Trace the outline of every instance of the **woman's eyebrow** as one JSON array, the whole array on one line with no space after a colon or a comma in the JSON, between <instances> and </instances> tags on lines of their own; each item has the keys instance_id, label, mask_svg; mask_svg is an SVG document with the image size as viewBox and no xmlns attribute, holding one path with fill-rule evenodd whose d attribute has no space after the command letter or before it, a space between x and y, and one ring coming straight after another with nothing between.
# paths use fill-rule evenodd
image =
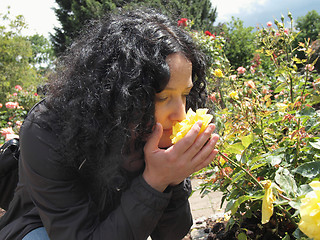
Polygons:
<instances>
[{"instance_id":1,"label":"woman's eyebrow","mask_svg":"<svg viewBox=\"0 0 320 240\"><path fill-rule=\"evenodd\" d=\"M167 90L170 91L176 90L176 88L172 88L168 87L169 88L165 88L163 91ZM191 85L187 87L186 86L185 90L189 90L194 86L192 85Z\"/></svg>"}]
</instances>

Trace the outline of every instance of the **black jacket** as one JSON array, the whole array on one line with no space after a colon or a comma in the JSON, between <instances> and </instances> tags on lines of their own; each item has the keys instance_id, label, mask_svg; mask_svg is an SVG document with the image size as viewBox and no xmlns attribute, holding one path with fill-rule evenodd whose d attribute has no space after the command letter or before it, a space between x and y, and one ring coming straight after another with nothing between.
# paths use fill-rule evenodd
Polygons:
<instances>
[{"instance_id":1,"label":"black jacket","mask_svg":"<svg viewBox=\"0 0 320 240\"><path fill-rule=\"evenodd\" d=\"M20 133L21 152L19 166L19 182L13 199L6 214L0 220L0 240L20 240L29 232L44 225L51 240L61 240L65 239L72 240L107 239L114 240L143 240L150 236L154 239L163 240L180 240L186 235L192 224L192 218L188 201L191 190L190 180L186 180L179 185L171 188L168 192L162 193L155 190L146 183L141 175L133 179L129 187L123 191L119 204L104 220L100 221L94 202L81 183L76 169L69 169L61 164L61 157L57 150L58 140L54 133L45 129L30 119L36 119L44 106L40 104L29 114L22 127Z\"/></svg>"}]
</instances>

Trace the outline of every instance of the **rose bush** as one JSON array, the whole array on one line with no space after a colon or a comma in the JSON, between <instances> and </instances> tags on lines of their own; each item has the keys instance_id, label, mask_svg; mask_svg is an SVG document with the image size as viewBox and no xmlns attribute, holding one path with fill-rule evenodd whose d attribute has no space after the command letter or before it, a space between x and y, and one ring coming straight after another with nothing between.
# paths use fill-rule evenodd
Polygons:
<instances>
[{"instance_id":1,"label":"rose bush","mask_svg":"<svg viewBox=\"0 0 320 240\"><path fill-rule=\"evenodd\" d=\"M209 33L191 32L192 36L197 40L209 59L208 84L210 107L214 112L214 119L220 138L219 146L220 156L213 164L203 171L205 178L201 190L203 195L210 191L219 190L223 192L222 203L227 201L226 211L231 212L231 216L226 229L237 228L236 236L252 239L249 233L254 230L243 224L249 219L256 219L256 229L260 229L253 239L259 239L265 236L277 239L305 239L315 237L298 226L304 215L303 199L312 190L309 183L320 178L320 115L318 108L320 101L320 77L314 69L317 59L312 61L313 50L309 41L302 42L297 46L293 44L298 34L294 29L292 16L289 12L290 28L284 28L284 16L280 21L268 22L266 28L259 28L256 33L256 53L251 61L251 65L234 68L226 58L223 51L225 42L222 36L211 37ZM305 56L300 60L296 55L297 51ZM315 212L319 203L310 206Z\"/></svg>"},{"instance_id":2,"label":"rose bush","mask_svg":"<svg viewBox=\"0 0 320 240\"><path fill-rule=\"evenodd\" d=\"M39 101L40 99L34 87L30 87L27 89L23 89L23 87L19 85L16 85L10 94L8 93L4 103L0 103L0 134L1 132L0 141L0 146L6 141L13 138L18 138L19 130L24 119L27 113L35 103Z\"/></svg>"}]
</instances>

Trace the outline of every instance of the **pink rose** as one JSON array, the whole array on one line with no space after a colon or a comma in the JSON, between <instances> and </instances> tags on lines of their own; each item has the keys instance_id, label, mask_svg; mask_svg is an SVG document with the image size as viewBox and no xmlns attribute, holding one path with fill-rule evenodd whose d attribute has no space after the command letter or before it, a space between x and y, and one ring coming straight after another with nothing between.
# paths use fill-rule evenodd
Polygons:
<instances>
[{"instance_id":1,"label":"pink rose","mask_svg":"<svg viewBox=\"0 0 320 240\"><path fill-rule=\"evenodd\" d=\"M22 121L18 121L20 120L16 121L15 123L17 127L21 127L22 123Z\"/></svg>"},{"instance_id":2,"label":"pink rose","mask_svg":"<svg viewBox=\"0 0 320 240\"><path fill-rule=\"evenodd\" d=\"M16 91L14 94L13 92L13 96L17 96L18 95Z\"/></svg>"},{"instance_id":3,"label":"pink rose","mask_svg":"<svg viewBox=\"0 0 320 240\"><path fill-rule=\"evenodd\" d=\"M14 132L12 128L13 127L8 127L6 128L2 128L0 131L0 132L2 136L6 136L8 134L14 134Z\"/></svg>"},{"instance_id":4,"label":"pink rose","mask_svg":"<svg viewBox=\"0 0 320 240\"><path fill-rule=\"evenodd\" d=\"M238 67L237 72L238 70L238 74L243 74L247 71L246 70L245 68L241 66L242 67Z\"/></svg>"},{"instance_id":5,"label":"pink rose","mask_svg":"<svg viewBox=\"0 0 320 240\"><path fill-rule=\"evenodd\" d=\"M18 107L19 105L19 103L17 102L8 102L5 104L6 108L10 109L14 109Z\"/></svg>"},{"instance_id":6,"label":"pink rose","mask_svg":"<svg viewBox=\"0 0 320 240\"><path fill-rule=\"evenodd\" d=\"M19 91L23 90L21 89L23 88L19 85L16 85L15 88L16 89Z\"/></svg>"},{"instance_id":7,"label":"pink rose","mask_svg":"<svg viewBox=\"0 0 320 240\"><path fill-rule=\"evenodd\" d=\"M305 68L306 70L310 71L310 72L314 70L314 66L311 64L307 64Z\"/></svg>"},{"instance_id":8,"label":"pink rose","mask_svg":"<svg viewBox=\"0 0 320 240\"><path fill-rule=\"evenodd\" d=\"M7 134L5 137L5 141L8 141L15 138L19 138L19 136L15 134Z\"/></svg>"},{"instance_id":9,"label":"pink rose","mask_svg":"<svg viewBox=\"0 0 320 240\"><path fill-rule=\"evenodd\" d=\"M268 27L271 27L272 26L272 22L270 21L268 21L267 24Z\"/></svg>"}]
</instances>

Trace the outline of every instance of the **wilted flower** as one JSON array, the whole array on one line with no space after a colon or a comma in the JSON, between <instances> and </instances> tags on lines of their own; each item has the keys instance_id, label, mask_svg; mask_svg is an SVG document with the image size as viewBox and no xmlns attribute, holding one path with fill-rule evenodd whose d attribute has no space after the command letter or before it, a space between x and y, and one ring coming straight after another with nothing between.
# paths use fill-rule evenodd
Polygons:
<instances>
[{"instance_id":1,"label":"wilted flower","mask_svg":"<svg viewBox=\"0 0 320 240\"><path fill-rule=\"evenodd\" d=\"M276 200L275 197L272 192L272 187L271 189L272 182L269 180L264 180L266 181L261 181L265 189L265 192L262 203L262 221L261 219L262 224L268 223L270 219L273 214L273 202Z\"/></svg>"},{"instance_id":2,"label":"wilted flower","mask_svg":"<svg viewBox=\"0 0 320 240\"><path fill-rule=\"evenodd\" d=\"M301 201L302 203L300 207L300 211L301 219L299 223L299 227L301 231L305 233L308 237L312 238L315 240L320 240L320 182L318 181L314 181L309 184L313 189L314 190L306 194L305 199L304 197Z\"/></svg>"},{"instance_id":3,"label":"wilted flower","mask_svg":"<svg viewBox=\"0 0 320 240\"><path fill-rule=\"evenodd\" d=\"M18 107L19 105L19 103L17 102L8 102L5 104L6 108L10 109L14 109Z\"/></svg>"},{"instance_id":4,"label":"wilted flower","mask_svg":"<svg viewBox=\"0 0 320 240\"><path fill-rule=\"evenodd\" d=\"M219 69L215 69L214 74L216 77L223 77L224 76L221 70Z\"/></svg>"},{"instance_id":5,"label":"wilted flower","mask_svg":"<svg viewBox=\"0 0 320 240\"><path fill-rule=\"evenodd\" d=\"M199 134L203 132L212 120L213 116L209 114L205 114L207 113L208 109L199 109L195 112L190 108L187 113L186 117L187 118L182 121L175 124L172 129L172 134L170 137L173 145L183 138L197 121L202 121L202 125Z\"/></svg>"},{"instance_id":6,"label":"wilted flower","mask_svg":"<svg viewBox=\"0 0 320 240\"><path fill-rule=\"evenodd\" d=\"M244 74L246 70L245 68L241 66L242 67L239 67L237 68L238 74Z\"/></svg>"}]
</instances>

